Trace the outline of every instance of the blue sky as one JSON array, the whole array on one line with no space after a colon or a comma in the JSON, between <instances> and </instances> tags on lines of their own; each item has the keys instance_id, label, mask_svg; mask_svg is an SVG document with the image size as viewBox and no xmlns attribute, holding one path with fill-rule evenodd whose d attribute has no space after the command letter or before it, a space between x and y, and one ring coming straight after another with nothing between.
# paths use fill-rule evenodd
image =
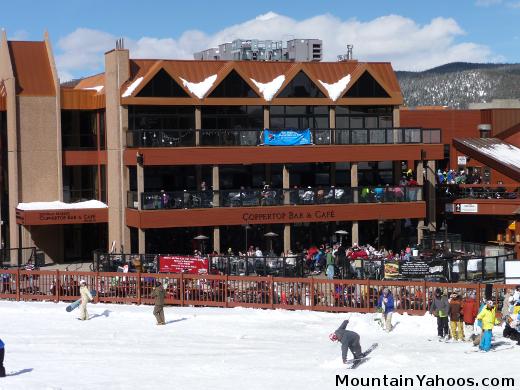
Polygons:
<instances>
[{"instance_id":1,"label":"blue sky","mask_svg":"<svg viewBox=\"0 0 520 390\"><path fill-rule=\"evenodd\" d=\"M364 61L390 61L396 70L423 70L452 61L520 63L520 35L516 28L520 15L520 0L438 0L434 1L414 0L318 0L282 1L265 0L195 1L73 0L12 0L3 4L0 25L7 31L8 39L41 40L45 29L49 31L61 79L90 75L102 71L103 53L113 48L118 37L123 37L132 58L191 58L191 53L237 38L251 38L285 40L292 38L319 38L323 40L325 60L334 61L338 54L343 54L347 43L354 44L354 58Z\"/></svg>"}]
</instances>

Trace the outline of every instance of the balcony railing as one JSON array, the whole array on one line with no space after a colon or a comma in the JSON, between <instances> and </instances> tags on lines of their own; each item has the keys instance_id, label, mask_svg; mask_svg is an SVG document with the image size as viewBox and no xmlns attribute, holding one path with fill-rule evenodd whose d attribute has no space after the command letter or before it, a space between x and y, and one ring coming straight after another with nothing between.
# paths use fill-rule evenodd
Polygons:
<instances>
[{"instance_id":1,"label":"balcony railing","mask_svg":"<svg viewBox=\"0 0 520 390\"><path fill-rule=\"evenodd\" d=\"M504 187L495 187L480 185L470 186L447 185L443 186L439 186L438 191L445 197L452 199L520 199L520 188L512 189L514 188L507 189Z\"/></svg>"},{"instance_id":2,"label":"balcony railing","mask_svg":"<svg viewBox=\"0 0 520 390\"><path fill-rule=\"evenodd\" d=\"M262 129L202 129L198 130L192 129L136 129L127 132L127 147L189 147L196 146L196 139L199 138L199 146L259 146L263 145ZM315 145L369 145L392 144L436 144L441 143L441 129L407 128L364 128L362 129L311 129L311 143Z\"/></svg>"},{"instance_id":3,"label":"balcony railing","mask_svg":"<svg viewBox=\"0 0 520 390\"><path fill-rule=\"evenodd\" d=\"M422 199L422 187L385 186L371 187L330 187L279 189L243 189L214 191L210 190L204 191L191 190L177 191L143 192L141 199L141 210L170 209L191 209L225 207L253 207L291 205L347 204L356 203L414 202ZM137 192L131 190L127 195L127 207L138 209Z\"/></svg>"}]
</instances>

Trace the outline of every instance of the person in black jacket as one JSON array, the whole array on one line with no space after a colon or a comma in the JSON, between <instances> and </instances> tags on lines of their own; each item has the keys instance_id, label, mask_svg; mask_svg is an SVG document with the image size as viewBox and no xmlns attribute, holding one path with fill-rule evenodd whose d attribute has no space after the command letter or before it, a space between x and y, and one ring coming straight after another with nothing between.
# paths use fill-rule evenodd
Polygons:
<instances>
[{"instance_id":1,"label":"person in black jacket","mask_svg":"<svg viewBox=\"0 0 520 390\"><path fill-rule=\"evenodd\" d=\"M346 329L349 322L348 320L345 320L336 331L328 337L333 341L339 341L342 345L342 361L345 363L347 359L347 355L349 348L355 359L359 359L363 357L360 344L360 337L358 333Z\"/></svg>"},{"instance_id":2,"label":"person in black jacket","mask_svg":"<svg viewBox=\"0 0 520 390\"><path fill-rule=\"evenodd\" d=\"M2 340L0 338L0 377L4 377L6 376L5 367L3 366L4 356L5 351L4 346L5 346Z\"/></svg>"}]
</instances>

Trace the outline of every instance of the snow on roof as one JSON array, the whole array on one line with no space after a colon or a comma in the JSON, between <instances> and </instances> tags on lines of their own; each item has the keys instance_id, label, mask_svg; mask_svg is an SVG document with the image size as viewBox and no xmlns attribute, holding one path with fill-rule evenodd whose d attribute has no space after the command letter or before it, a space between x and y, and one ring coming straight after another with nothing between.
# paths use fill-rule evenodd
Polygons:
<instances>
[{"instance_id":1,"label":"snow on roof","mask_svg":"<svg viewBox=\"0 0 520 390\"><path fill-rule=\"evenodd\" d=\"M190 82L180 77L179 77L183 84L191 93L195 95L200 99L202 99L215 82L217 76L216 74L206 78L206 79L201 82L197 83Z\"/></svg>"},{"instance_id":2,"label":"snow on roof","mask_svg":"<svg viewBox=\"0 0 520 390\"><path fill-rule=\"evenodd\" d=\"M331 100L335 101L340 97L342 93L346 88L351 78L350 74L347 75L336 82L332 84L329 84L320 80L318 80L327 91L329 96Z\"/></svg>"},{"instance_id":3,"label":"snow on roof","mask_svg":"<svg viewBox=\"0 0 520 390\"><path fill-rule=\"evenodd\" d=\"M480 147L480 152L501 162L507 164L520 168L520 148L508 143L500 142L502 143L492 143L484 145Z\"/></svg>"},{"instance_id":4,"label":"snow on roof","mask_svg":"<svg viewBox=\"0 0 520 390\"><path fill-rule=\"evenodd\" d=\"M88 201L79 202L73 203L65 203L60 201L42 202L37 202L19 203L17 207L18 210L23 210L27 211L36 210L60 210L83 209L105 208L109 207L105 203L95 200L90 200Z\"/></svg>"},{"instance_id":5,"label":"snow on roof","mask_svg":"<svg viewBox=\"0 0 520 390\"><path fill-rule=\"evenodd\" d=\"M137 88L144 78L145 77L141 76L128 86L126 90L122 95L123 98L131 96L134 90Z\"/></svg>"},{"instance_id":6,"label":"snow on roof","mask_svg":"<svg viewBox=\"0 0 520 390\"><path fill-rule=\"evenodd\" d=\"M99 93L104 87L105 86L95 86L93 87L88 87L82 88L80 89L87 90L95 90Z\"/></svg>"},{"instance_id":7,"label":"snow on roof","mask_svg":"<svg viewBox=\"0 0 520 390\"><path fill-rule=\"evenodd\" d=\"M270 82L266 83L261 83L251 78L251 81L256 85L259 90L263 95L264 99L267 101L271 101L274 96L280 88L285 80L285 75L280 75L274 79Z\"/></svg>"}]
</instances>

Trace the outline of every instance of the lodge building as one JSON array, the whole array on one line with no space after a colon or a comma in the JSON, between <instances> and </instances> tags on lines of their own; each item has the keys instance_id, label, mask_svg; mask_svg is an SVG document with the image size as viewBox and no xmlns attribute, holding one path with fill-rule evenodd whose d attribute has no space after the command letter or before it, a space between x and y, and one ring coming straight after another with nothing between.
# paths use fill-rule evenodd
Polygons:
<instances>
[{"instance_id":1,"label":"lodge building","mask_svg":"<svg viewBox=\"0 0 520 390\"><path fill-rule=\"evenodd\" d=\"M441 129L421 126L401 127L400 106L404 101L391 63L348 61L326 63L130 59L129 49L117 48L106 53L104 73L60 85L49 38L36 42L8 41L4 31L0 44L0 126L2 243L7 248L35 246L44 250L47 262L64 262L91 257L91 250L116 248L127 253L189 253L202 242L193 240L196 235L206 236L204 251L244 250L249 244L266 248L266 233L270 233L275 253L299 250L314 243L336 239L362 243L397 239L417 241L425 229L436 229L435 190L436 161L444 158ZM400 187L403 170L412 169L418 187Z\"/></svg>"}]
</instances>

